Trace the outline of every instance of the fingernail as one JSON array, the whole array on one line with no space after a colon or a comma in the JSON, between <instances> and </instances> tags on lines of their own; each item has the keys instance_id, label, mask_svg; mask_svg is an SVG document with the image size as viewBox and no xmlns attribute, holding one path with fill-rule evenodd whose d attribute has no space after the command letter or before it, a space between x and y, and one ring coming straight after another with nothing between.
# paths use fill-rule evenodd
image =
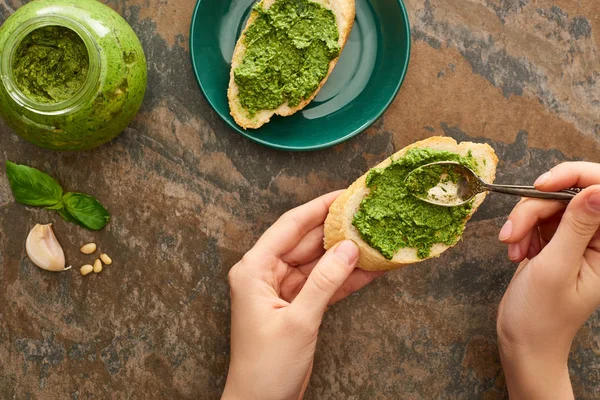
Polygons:
<instances>
[{"instance_id":1,"label":"fingernail","mask_svg":"<svg viewBox=\"0 0 600 400\"><path fill-rule=\"evenodd\" d=\"M499 240L502 241L509 239L512 233L513 228L511 220L507 220L506 222L501 229L499 233Z\"/></svg>"},{"instance_id":2,"label":"fingernail","mask_svg":"<svg viewBox=\"0 0 600 400\"><path fill-rule=\"evenodd\" d=\"M511 260L517 260L520 256L520 252L519 245L517 244L510 244L508 247L508 258Z\"/></svg>"},{"instance_id":3,"label":"fingernail","mask_svg":"<svg viewBox=\"0 0 600 400\"><path fill-rule=\"evenodd\" d=\"M540 186L546 183L549 179L551 175L551 172L549 171L536 178L538 179L534 182L534 186Z\"/></svg>"},{"instance_id":4,"label":"fingernail","mask_svg":"<svg viewBox=\"0 0 600 400\"><path fill-rule=\"evenodd\" d=\"M589 207L596 211L600 212L600 191L597 191L593 193L588 197L588 203Z\"/></svg>"},{"instance_id":5,"label":"fingernail","mask_svg":"<svg viewBox=\"0 0 600 400\"><path fill-rule=\"evenodd\" d=\"M341 258L348 264L353 264L357 260L359 255L359 251L357 246L354 242L349 240L345 240L338 245L334 251L335 255Z\"/></svg>"}]
</instances>

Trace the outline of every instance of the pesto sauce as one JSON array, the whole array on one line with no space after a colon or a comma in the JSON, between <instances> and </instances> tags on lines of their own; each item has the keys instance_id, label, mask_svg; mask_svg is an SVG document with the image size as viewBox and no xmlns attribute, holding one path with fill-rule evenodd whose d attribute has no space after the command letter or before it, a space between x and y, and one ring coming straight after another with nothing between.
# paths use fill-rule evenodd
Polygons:
<instances>
[{"instance_id":1,"label":"pesto sauce","mask_svg":"<svg viewBox=\"0 0 600 400\"><path fill-rule=\"evenodd\" d=\"M75 95L85 83L89 67L89 58L87 49L82 39L72 30L64 27L56 26L47 26L34 30L19 44L13 57L13 75L18 88L29 98L37 103L52 104L67 100Z\"/></svg>"},{"instance_id":2,"label":"pesto sauce","mask_svg":"<svg viewBox=\"0 0 600 400\"><path fill-rule=\"evenodd\" d=\"M254 7L257 17L247 30L243 39L246 49L242 62L234 71L234 79L239 88L239 96L242 107L253 116L257 111L274 109L287 102L290 107L294 107L313 93L328 73L330 61L338 56L340 52L338 29L333 12L312 1L306 0L278 0L265 10L259 2Z\"/></svg>"},{"instance_id":3,"label":"pesto sauce","mask_svg":"<svg viewBox=\"0 0 600 400\"><path fill-rule=\"evenodd\" d=\"M466 157L453 153L424 148L410 150L400 159L392 161L392 164L384 169L372 169L365 180L370 192L361 203L353 219L353 224L357 229L364 241L377 250L387 259L391 259L400 248L416 248L418 258L425 258L430 255L431 247L437 243L452 245L458 241L465 227L465 219L473 209L471 203L455 207L436 206L417 199L405 184L405 178L411 171L425 164L442 161L456 161L470 168L474 171L478 170L476 161L470 153ZM423 183L424 188L431 184L429 180Z\"/></svg>"},{"instance_id":4,"label":"pesto sauce","mask_svg":"<svg viewBox=\"0 0 600 400\"><path fill-rule=\"evenodd\" d=\"M461 175L448 166L442 165L431 165L426 167L414 169L405 180L405 184L410 193L420 198L432 197L437 200L439 200L438 196L429 194L429 190L439 185L439 187L443 192L447 192L443 185L446 183L458 184ZM449 200L452 200L453 196L448 194L447 196Z\"/></svg>"}]
</instances>

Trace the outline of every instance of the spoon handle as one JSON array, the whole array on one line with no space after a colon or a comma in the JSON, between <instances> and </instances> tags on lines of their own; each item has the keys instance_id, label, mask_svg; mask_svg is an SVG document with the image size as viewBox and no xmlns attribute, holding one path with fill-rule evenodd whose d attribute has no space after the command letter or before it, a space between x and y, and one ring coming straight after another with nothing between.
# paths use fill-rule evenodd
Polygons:
<instances>
[{"instance_id":1,"label":"spoon handle","mask_svg":"<svg viewBox=\"0 0 600 400\"><path fill-rule=\"evenodd\" d=\"M573 188L556 192L545 192L537 190L534 186L504 185L490 184L481 182L484 189L489 191L506 194L514 195L518 196L551 200L558 200L569 201L579 193L583 189L577 188Z\"/></svg>"}]
</instances>

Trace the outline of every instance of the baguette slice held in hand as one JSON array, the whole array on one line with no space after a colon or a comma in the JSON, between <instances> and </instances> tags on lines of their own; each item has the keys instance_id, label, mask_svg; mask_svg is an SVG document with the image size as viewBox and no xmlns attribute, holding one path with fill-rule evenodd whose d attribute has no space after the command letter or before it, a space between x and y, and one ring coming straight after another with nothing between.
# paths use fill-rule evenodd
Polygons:
<instances>
[{"instance_id":1,"label":"baguette slice held in hand","mask_svg":"<svg viewBox=\"0 0 600 400\"><path fill-rule=\"evenodd\" d=\"M273 115L289 116L306 107L316 96L331 74L348 39L355 19L355 0L261 0L255 5L247 24L236 45L232 60L228 93L230 111L237 124L246 129L256 129L269 122ZM287 15L266 16L267 12L275 4L274 10L284 9ZM257 104L255 109L248 110L248 101L244 104L244 98L250 98ZM253 87L247 90L240 86L237 82L247 82L253 80ZM323 20L317 20L314 15L319 15ZM257 51L257 46L264 46ZM328 58L323 59L325 52ZM292 50L292 54L284 53Z\"/></svg>"},{"instance_id":2,"label":"baguette slice held in hand","mask_svg":"<svg viewBox=\"0 0 600 400\"><path fill-rule=\"evenodd\" d=\"M413 169L421 165L454 157L454 161L465 162L489 183L494 181L498 159L490 145L467 142L457 143L454 139L446 137L433 137L405 147L356 180L332 205L325 223L325 248L329 249L342 240L353 240L360 248L359 267L364 270L376 271L391 270L439 256L459 241L462 235L464 226L486 197L486 193L477 194L471 203L458 207L444 207L429 204L415 198L405 185L403 177ZM387 192L374 199L385 188L377 187L377 182L381 185L395 185ZM384 171L395 174L385 178ZM367 205L374 208L365 211ZM414 167L409 161L416 160ZM361 232L356 225L362 227ZM453 225L446 222L452 221Z\"/></svg>"}]
</instances>

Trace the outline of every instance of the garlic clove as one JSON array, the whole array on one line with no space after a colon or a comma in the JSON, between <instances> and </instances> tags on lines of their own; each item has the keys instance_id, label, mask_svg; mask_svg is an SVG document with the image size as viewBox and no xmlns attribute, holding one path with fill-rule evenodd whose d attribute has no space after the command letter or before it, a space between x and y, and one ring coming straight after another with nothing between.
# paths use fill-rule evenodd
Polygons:
<instances>
[{"instance_id":1,"label":"garlic clove","mask_svg":"<svg viewBox=\"0 0 600 400\"><path fill-rule=\"evenodd\" d=\"M52 224L44 225L37 224L31 231L28 236L26 243L26 247L27 255L34 264L40 268L48 271L57 272L65 271L65 258L63 250L52 229Z\"/></svg>"}]
</instances>

